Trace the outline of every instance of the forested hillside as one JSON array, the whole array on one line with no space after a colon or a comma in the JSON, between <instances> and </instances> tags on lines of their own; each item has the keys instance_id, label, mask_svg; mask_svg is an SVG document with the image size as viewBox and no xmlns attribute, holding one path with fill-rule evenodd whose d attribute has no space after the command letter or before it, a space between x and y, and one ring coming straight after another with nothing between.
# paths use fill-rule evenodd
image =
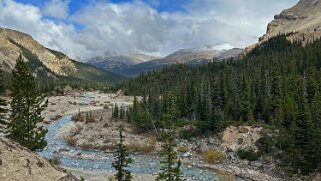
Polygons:
<instances>
[{"instance_id":1,"label":"forested hillside","mask_svg":"<svg viewBox=\"0 0 321 181\"><path fill-rule=\"evenodd\" d=\"M269 128L279 130L277 142L266 137L262 152L273 155L283 161L281 165L290 173L297 173L308 174L321 168L321 69L321 39L303 47L299 42L290 43L286 39L286 35L279 35L260 45L243 58L237 61L213 62L205 66L193 67L186 65L176 65L167 67L161 72L151 72L129 80L125 81L117 87L123 89L127 95L144 95L142 103L136 102L128 114L129 120L133 122L144 131L153 129L151 121L155 123L157 129L169 126L167 120L175 120L176 126L190 125L192 130L188 131L189 135L196 132L196 134L217 133L230 124L257 124L264 125ZM175 114L174 118L167 116Z\"/></svg>"}]
</instances>

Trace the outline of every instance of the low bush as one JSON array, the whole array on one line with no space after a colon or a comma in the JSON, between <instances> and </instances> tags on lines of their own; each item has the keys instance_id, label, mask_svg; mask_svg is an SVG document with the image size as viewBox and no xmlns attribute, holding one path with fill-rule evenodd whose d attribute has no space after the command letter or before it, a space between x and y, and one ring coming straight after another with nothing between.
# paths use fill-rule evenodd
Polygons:
<instances>
[{"instance_id":1,"label":"low bush","mask_svg":"<svg viewBox=\"0 0 321 181\"><path fill-rule=\"evenodd\" d=\"M77 113L77 114L72 117L72 120L76 122L83 122L85 120L83 116L82 116L80 112Z\"/></svg>"},{"instance_id":2,"label":"low bush","mask_svg":"<svg viewBox=\"0 0 321 181\"><path fill-rule=\"evenodd\" d=\"M196 129L191 128L189 129L182 129L179 133L179 138L182 139L190 141L191 139L197 137L197 135L198 133Z\"/></svg>"},{"instance_id":3,"label":"low bush","mask_svg":"<svg viewBox=\"0 0 321 181\"><path fill-rule=\"evenodd\" d=\"M148 138L147 141L142 142L134 141L129 143L128 145L128 149L133 152L146 153L150 153L154 151L156 147L156 139L152 137L153 138Z\"/></svg>"},{"instance_id":4,"label":"low bush","mask_svg":"<svg viewBox=\"0 0 321 181\"><path fill-rule=\"evenodd\" d=\"M214 150L210 150L206 151L203 155L203 158L209 163L211 164L215 164L223 162L225 159L225 155L222 153L218 151Z\"/></svg>"},{"instance_id":5,"label":"low bush","mask_svg":"<svg viewBox=\"0 0 321 181\"><path fill-rule=\"evenodd\" d=\"M255 161L259 159L259 154L253 150L251 149L247 150L240 150L237 152L239 157L239 158L251 161Z\"/></svg>"}]
</instances>

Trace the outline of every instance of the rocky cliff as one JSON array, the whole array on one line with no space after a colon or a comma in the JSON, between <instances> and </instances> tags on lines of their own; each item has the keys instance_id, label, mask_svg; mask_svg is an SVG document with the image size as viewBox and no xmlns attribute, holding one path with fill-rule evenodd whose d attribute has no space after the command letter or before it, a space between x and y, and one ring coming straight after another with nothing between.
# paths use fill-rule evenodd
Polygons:
<instances>
[{"instance_id":1,"label":"rocky cliff","mask_svg":"<svg viewBox=\"0 0 321 181\"><path fill-rule=\"evenodd\" d=\"M275 36L279 34L288 34L288 39L292 41L299 40L305 43L312 41L316 38L321 38L321 0L300 0L295 6L289 9L284 10L279 14L275 16L273 21L268 24L267 31L265 35L260 38L260 42L265 41L269 38Z\"/></svg>"}]
</instances>

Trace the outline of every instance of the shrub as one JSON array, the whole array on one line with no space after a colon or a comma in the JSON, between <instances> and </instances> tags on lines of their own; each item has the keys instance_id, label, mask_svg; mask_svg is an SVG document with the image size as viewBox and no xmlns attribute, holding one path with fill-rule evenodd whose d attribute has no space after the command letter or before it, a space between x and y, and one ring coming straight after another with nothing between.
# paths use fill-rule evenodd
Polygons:
<instances>
[{"instance_id":1,"label":"shrub","mask_svg":"<svg viewBox=\"0 0 321 181\"><path fill-rule=\"evenodd\" d=\"M150 153L154 151L156 147L156 139L153 137L149 138L148 137L147 141L142 142L134 141L130 143L129 142L128 149L133 152L146 153Z\"/></svg>"},{"instance_id":2,"label":"shrub","mask_svg":"<svg viewBox=\"0 0 321 181\"><path fill-rule=\"evenodd\" d=\"M95 119L92 113L90 111L89 115L87 112L86 117L86 123L93 122L95 122Z\"/></svg>"},{"instance_id":3,"label":"shrub","mask_svg":"<svg viewBox=\"0 0 321 181\"><path fill-rule=\"evenodd\" d=\"M225 155L222 153L218 151L214 150L210 150L206 151L203 155L203 158L209 163L211 164L215 164L223 162L225 159Z\"/></svg>"},{"instance_id":4,"label":"shrub","mask_svg":"<svg viewBox=\"0 0 321 181\"><path fill-rule=\"evenodd\" d=\"M84 121L84 117L81 115L80 110L77 114L72 117L72 120L76 122L83 122Z\"/></svg>"},{"instance_id":5,"label":"shrub","mask_svg":"<svg viewBox=\"0 0 321 181\"><path fill-rule=\"evenodd\" d=\"M259 159L259 154L253 150L251 149L247 150L240 150L237 152L239 157L242 159L248 160L251 161L255 161Z\"/></svg>"},{"instance_id":6,"label":"shrub","mask_svg":"<svg viewBox=\"0 0 321 181\"><path fill-rule=\"evenodd\" d=\"M197 135L197 130L192 128L190 129L182 129L179 133L179 138L182 139L190 141L191 139L196 137Z\"/></svg>"},{"instance_id":7,"label":"shrub","mask_svg":"<svg viewBox=\"0 0 321 181\"><path fill-rule=\"evenodd\" d=\"M275 143L274 143L272 139L267 133L263 133L262 137L258 140L257 139L256 145L261 153L268 154L272 152L272 150L271 150L274 146Z\"/></svg>"}]
</instances>

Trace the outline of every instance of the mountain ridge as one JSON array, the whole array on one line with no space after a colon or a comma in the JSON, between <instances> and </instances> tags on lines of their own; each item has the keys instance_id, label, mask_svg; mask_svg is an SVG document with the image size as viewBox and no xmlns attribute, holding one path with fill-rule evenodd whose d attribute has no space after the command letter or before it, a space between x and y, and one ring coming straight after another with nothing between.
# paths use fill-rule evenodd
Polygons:
<instances>
[{"instance_id":1,"label":"mountain ridge","mask_svg":"<svg viewBox=\"0 0 321 181\"><path fill-rule=\"evenodd\" d=\"M33 39L31 35L18 31L0 27L0 65L5 72L10 73L13 68L14 69L15 61L21 53L25 59L28 63L33 73L37 76L43 76L56 79L59 78L72 78L81 80L92 81L103 81L114 82L123 79L123 77L99 68L76 61L70 58L66 55L62 53L45 47Z\"/></svg>"},{"instance_id":2,"label":"mountain ridge","mask_svg":"<svg viewBox=\"0 0 321 181\"><path fill-rule=\"evenodd\" d=\"M106 58L101 61L96 59L91 59L88 63L97 67L103 68L110 71L127 77L139 75L141 73L142 73L154 70L161 70L164 66L174 64L190 64L195 65L208 63L209 62L215 60L221 61L225 59L236 58L244 51L238 48L234 48L227 50L223 48L231 48L231 45L226 43L221 45L207 46L198 48L186 49L180 49L162 58L155 58L150 60L139 63L133 63L128 56L117 56Z\"/></svg>"},{"instance_id":3,"label":"mountain ridge","mask_svg":"<svg viewBox=\"0 0 321 181\"><path fill-rule=\"evenodd\" d=\"M321 38L321 0L300 0L297 4L290 8L283 10L281 13L274 16L274 20L268 24L266 34L260 37L259 41L262 42L267 40L270 38L275 36L279 34L288 34L288 40L293 41L301 41L305 44L312 41L316 38Z\"/></svg>"}]
</instances>

